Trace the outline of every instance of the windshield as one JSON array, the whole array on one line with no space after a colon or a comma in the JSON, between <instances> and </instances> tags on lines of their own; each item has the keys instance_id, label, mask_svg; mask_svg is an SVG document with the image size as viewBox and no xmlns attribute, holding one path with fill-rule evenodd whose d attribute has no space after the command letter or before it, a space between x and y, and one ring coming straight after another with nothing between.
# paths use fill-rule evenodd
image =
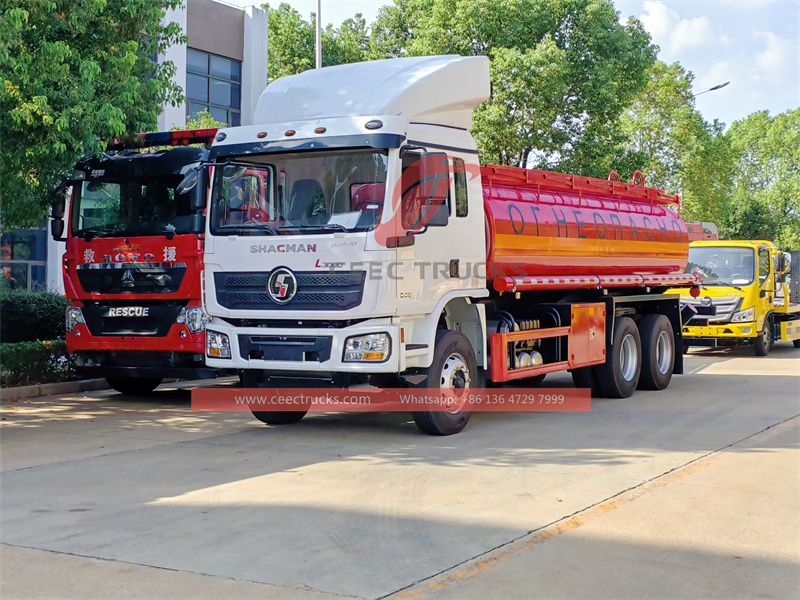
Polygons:
<instances>
[{"instance_id":1,"label":"windshield","mask_svg":"<svg viewBox=\"0 0 800 600\"><path fill-rule=\"evenodd\" d=\"M77 182L72 211L72 234L81 237L111 237L123 235L139 236L175 233L189 233L192 210L190 204L190 194L176 195L175 189L184 176L178 174L156 178L120 180L97 180Z\"/></svg>"},{"instance_id":2,"label":"windshield","mask_svg":"<svg viewBox=\"0 0 800 600\"><path fill-rule=\"evenodd\" d=\"M275 154L237 159L216 167L212 199L211 230L212 234L267 235L287 235L299 233L342 231L366 231L374 228L380 218L386 189L387 152L380 150L328 150Z\"/></svg>"},{"instance_id":3,"label":"windshield","mask_svg":"<svg viewBox=\"0 0 800 600\"><path fill-rule=\"evenodd\" d=\"M690 247L689 254L689 262L685 273L698 272L701 276L703 285L731 285L738 286L751 284L754 280L755 252L750 248L715 246L713 247Z\"/></svg>"}]
</instances>

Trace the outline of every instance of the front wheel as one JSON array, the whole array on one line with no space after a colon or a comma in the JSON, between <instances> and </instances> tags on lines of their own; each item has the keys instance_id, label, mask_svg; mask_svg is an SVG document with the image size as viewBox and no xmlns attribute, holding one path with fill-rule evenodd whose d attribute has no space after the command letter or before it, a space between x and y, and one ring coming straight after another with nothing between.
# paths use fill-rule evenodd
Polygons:
<instances>
[{"instance_id":1,"label":"front wheel","mask_svg":"<svg viewBox=\"0 0 800 600\"><path fill-rule=\"evenodd\" d=\"M111 388L125 395L143 395L148 394L157 388L163 380L160 378L143 378L107 377L106 380Z\"/></svg>"},{"instance_id":2,"label":"front wheel","mask_svg":"<svg viewBox=\"0 0 800 600\"><path fill-rule=\"evenodd\" d=\"M419 386L436 389L447 388L472 388L478 380L478 371L473 349L468 339L460 332L445 330L437 332L432 364L426 371L427 377ZM451 435L461 432L466 426L471 415L462 405L449 407L441 411L422 411L413 413L414 420L420 430L430 435Z\"/></svg>"},{"instance_id":3,"label":"front wheel","mask_svg":"<svg viewBox=\"0 0 800 600\"><path fill-rule=\"evenodd\" d=\"M308 409L296 411L261 411L251 408L251 412L255 418L264 423L270 425L286 425L296 423L302 420L307 413ZM244 388L271 388L288 387L277 382L270 381L263 371L257 370L244 370L240 375L240 379L241 383Z\"/></svg>"},{"instance_id":4,"label":"front wheel","mask_svg":"<svg viewBox=\"0 0 800 600\"><path fill-rule=\"evenodd\" d=\"M755 340L754 345L755 356L767 356L772 346L772 322L768 319L765 323L764 329Z\"/></svg>"}]
</instances>

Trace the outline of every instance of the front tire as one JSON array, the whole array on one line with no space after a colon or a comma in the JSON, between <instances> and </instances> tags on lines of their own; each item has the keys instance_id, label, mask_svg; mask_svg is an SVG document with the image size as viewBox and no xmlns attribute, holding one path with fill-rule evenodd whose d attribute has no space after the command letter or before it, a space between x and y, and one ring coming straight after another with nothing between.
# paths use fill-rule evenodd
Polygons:
<instances>
[{"instance_id":1,"label":"front tire","mask_svg":"<svg viewBox=\"0 0 800 600\"><path fill-rule=\"evenodd\" d=\"M418 386L436 389L447 388L466 388L473 387L479 376L473 349L468 339L461 332L441 330L437 332L432 363L426 370L427 378ZM464 411L462 406L446 411L421 411L412 413L414 420L420 430L427 434L443 436L459 433L465 428L472 414Z\"/></svg>"},{"instance_id":2,"label":"front tire","mask_svg":"<svg viewBox=\"0 0 800 600\"><path fill-rule=\"evenodd\" d=\"M270 425L286 425L296 423L302 420L307 413L308 409L297 411L265 411L253 410L251 407L251 412L255 418L264 423ZM240 375L240 380L244 388L271 388L288 387L269 380L264 371L256 370L244 370Z\"/></svg>"},{"instance_id":3,"label":"front tire","mask_svg":"<svg viewBox=\"0 0 800 600\"><path fill-rule=\"evenodd\" d=\"M111 388L125 395L145 395L155 390L162 381L162 378L136 378L114 377L107 377L106 380Z\"/></svg>"},{"instance_id":4,"label":"front tire","mask_svg":"<svg viewBox=\"0 0 800 600\"><path fill-rule=\"evenodd\" d=\"M642 354L642 368L638 388L646 390L664 390L669 384L673 374L675 355L674 333L671 322L665 315L652 314L644 317L639 324Z\"/></svg>"},{"instance_id":5,"label":"front tire","mask_svg":"<svg viewBox=\"0 0 800 600\"><path fill-rule=\"evenodd\" d=\"M597 366L595 372L600 390L606 398L627 398L633 394L638 384L641 373L641 341L638 328L633 320L629 317L622 316L615 319L613 344L606 358L606 363Z\"/></svg>"},{"instance_id":6,"label":"front tire","mask_svg":"<svg viewBox=\"0 0 800 600\"><path fill-rule=\"evenodd\" d=\"M800 339L796 340L793 340L793 344L794 348L800 348Z\"/></svg>"},{"instance_id":7,"label":"front tire","mask_svg":"<svg viewBox=\"0 0 800 600\"><path fill-rule=\"evenodd\" d=\"M755 355L763 357L768 355L772 345L772 337L773 327L771 319L767 319L763 330L754 341L754 347Z\"/></svg>"}]
</instances>

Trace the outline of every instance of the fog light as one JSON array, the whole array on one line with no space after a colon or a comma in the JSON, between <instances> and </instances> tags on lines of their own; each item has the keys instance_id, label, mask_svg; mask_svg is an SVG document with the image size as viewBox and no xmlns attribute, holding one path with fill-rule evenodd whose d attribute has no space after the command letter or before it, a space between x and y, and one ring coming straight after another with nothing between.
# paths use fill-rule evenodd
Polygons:
<instances>
[{"instance_id":1,"label":"fog light","mask_svg":"<svg viewBox=\"0 0 800 600\"><path fill-rule=\"evenodd\" d=\"M346 339L343 360L345 362L382 362L388 359L390 352L390 336L386 333L378 333L351 337Z\"/></svg>"},{"instance_id":2,"label":"fog light","mask_svg":"<svg viewBox=\"0 0 800 600\"><path fill-rule=\"evenodd\" d=\"M231 351L229 337L225 334L212 331L207 331L206 336L207 356L214 358L231 358Z\"/></svg>"},{"instance_id":3,"label":"fog light","mask_svg":"<svg viewBox=\"0 0 800 600\"><path fill-rule=\"evenodd\" d=\"M746 334L750 334L752 330L752 328L748 327L742 327L741 329L742 333Z\"/></svg>"}]
</instances>

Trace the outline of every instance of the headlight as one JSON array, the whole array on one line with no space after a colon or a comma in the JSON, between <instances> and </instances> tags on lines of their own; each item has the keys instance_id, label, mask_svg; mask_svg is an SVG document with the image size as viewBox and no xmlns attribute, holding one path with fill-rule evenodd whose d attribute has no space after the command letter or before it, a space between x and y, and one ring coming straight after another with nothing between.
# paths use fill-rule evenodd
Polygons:
<instances>
[{"instance_id":1,"label":"headlight","mask_svg":"<svg viewBox=\"0 0 800 600\"><path fill-rule=\"evenodd\" d=\"M201 307L183 307L176 319L176 323L185 324L192 334L202 331L210 320Z\"/></svg>"},{"instance_id":2,"label":"headlight","mask_svg":"<svg viewBox=\"0 0 800 600\"><path fill-rule=\"evenodd\" d=\"M207 356L214 358L231 358L231 351L229 337L225 334L212 331L206 331L206 336Z\"/></svg>"},{"instance_id":3,"label":"headlight","mask_svg":"<svg viewBox=\"0 0 800 600\"><path fill-rule=\"evenodd\" d=\"M755 307L750 308L736 313L732 316L731 322L735 323L740 322L749 322L754 321L755 317Z\"/></svg>"},{"instance_id":4,"label":"headlight","mask_svg":"<svg viewBox=\"0 0 800 600\"><path fill-rule=\"evenodd\" d=\"M77 307L70 307L66 309L65 326L67 332L71 333L76 325L81 324L86 324L85 320L83 316L81 308Z\"/></svg>"},{"instance_id":5,"label":"headlight","mask_svg":"<svg viewBox=\"0 0 800 600\"><path fill-rule=\"evenodd\" d=\"M347 338L345 344L344 356L343 358L344 362L382 362L388 359L390 352L390 336L386 333L377 333Z\"/></svg>"}]
</instances>

